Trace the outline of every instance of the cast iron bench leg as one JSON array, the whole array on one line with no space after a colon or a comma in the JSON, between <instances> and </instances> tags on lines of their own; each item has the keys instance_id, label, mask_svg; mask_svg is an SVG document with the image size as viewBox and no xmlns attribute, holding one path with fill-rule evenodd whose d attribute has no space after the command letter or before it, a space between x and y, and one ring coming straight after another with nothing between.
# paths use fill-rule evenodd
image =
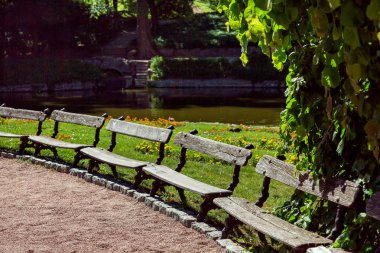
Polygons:
<instances>
[{"instance_id":1,"label":"cast iron bench leg","mask_svg":"<svg viewBox=\"0 0 380 253\"><path fill-rule=\"evenodd\" d=\"M157 179L158 180L156 180L152 183L152 187L150 192L150 196L153 197L154 197L157 192L161 187L162 186L162 182L161 181Z\"/></svg>"},{"instance_id":2,"label":"cast iron bench leg","mask_svg":"<svg viewBox=\"0 0 380 253\"><path fill-rule=\"evenodd\" d=\"M20 140L21 142L19 146L19 153L20 155L24 153L25 149L28 145L28 137L21 137Z\"/></svg>"},{"instance_id":3,"label":"cast iron bench leg","mask_svg":"<svg viewBox=\"0 0 380 253\"><path fill-rule=\"evenodd\" d=\"M76 167L77 167L77 166L81 159L82 161L83 157L79 151L78 151L74 158L73 166Z\"/></svg>"},{"instance_id":4,"label":"cast iron bench leg","mask_svg":"<svg viewBox=\"0 0 380 253\"><path fill-rule=\"evenodd\" d=\"M96 164L95 160L91 159L90 158L88 167L87 171L90 173L94 172L93 171L93 167L94 168Z\"/></svg>"},{"instance_id":5,"label":"cast iron bench leg","mask_svg":"<svg viewBox=\"0 0 380 253\"><path fill-rule=\"evenodd\" d=\"M200 222L204 221L205 218L208 212L209 211L215 208L216 208L212 201L212 199L206 198L204 202L202 203L200 207L200 211L197 217L197 221Z\"/></svg>"},{"instance_id":6,"label":"cast iron bench leg","mask_svg":"<svg viewBox=\"0 0 380 253\"><path fill-rule=\"evenodd\" d=\"M111 171L112 169L113 176L117 179L118 178L118 174L116 170L116 166L114 165L110 165Z\"/></svg>"},{"instance_id":7,"label":"cast iron bench leg","mask_svg":"<svg viewBox=\"0 0 380 253\"><path fill-rule=\"evenodd\" d=\"M184 190L180 188L176 187L176 191L177 190L180 197L182 203L185 204L187 203L187 201L186 197L184 193Z\"/></svg>"},{"instance_id":8,"label":"cast iron bench leg","mask_svg":"<svg viewBox=\"0 0 380 253\"><path fill-rule=\"evenodd\" d=\"M223 230L222 231L221 239L226 239L232 230L234 226L238 224L238 220L234 217L231 215L230 215L226 218L225 222L225 226Z\"/></svg>"}]
</instances>

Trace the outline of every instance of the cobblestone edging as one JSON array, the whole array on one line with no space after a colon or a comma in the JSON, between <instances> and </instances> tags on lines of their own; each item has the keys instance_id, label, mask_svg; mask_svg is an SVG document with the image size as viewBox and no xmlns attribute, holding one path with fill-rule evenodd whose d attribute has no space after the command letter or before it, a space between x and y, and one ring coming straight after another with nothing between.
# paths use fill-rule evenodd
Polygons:
<instances>
[{"instance_id":1,"label":"cobblestone edging","mask_svg":"<svg viewBox=\"0 0 380 253\"><path fill-rule=\"evenodd\" d=\"M143 202L148 207L178 221L186 227L194 229L198 232L206 235L209 239L216 240L219 246L226 249L226 253L244 253L249 252L229 239L219 239L221 235L221 231L218 229L203 222L197 222L195 213L183 209L178 205L165 203L160 197L150 197L150 195L139 191L133 188L133 186L128 184L108 179L99 175L94 175L83 169L77 168L73 168L68 164L64 164L46 160L27 155L18 155L6 152L0 152L1 157L12 159L18 159L31 162L33 164L40 165L50 169L56 170L58 172L65 173L82 179L86 181L111 190L116 191L134 198L139 202Z\"/></svg>"}]
</instances>

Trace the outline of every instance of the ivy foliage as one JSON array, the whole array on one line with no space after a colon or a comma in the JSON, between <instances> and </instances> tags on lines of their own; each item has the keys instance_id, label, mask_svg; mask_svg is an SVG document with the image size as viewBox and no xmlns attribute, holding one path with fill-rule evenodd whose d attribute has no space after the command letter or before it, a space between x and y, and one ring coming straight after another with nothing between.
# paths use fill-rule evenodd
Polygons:
<instances>
[{"instance_id":1,"label":"ivy foliage","mask_svg":"<svg viewBox=\"0 0 380 253\"><path fill-rule=\"evenodd\" d=\"M380 0L308 0L304 1L288 0L219 0L218 11L225 12L229 19L227 27L238 32L237 37L242 47L241 59L247 63L247 46L250 41L256 42L263 52L272 59L274 66L280 70L289 64L289 72L286 78L286 109L282 112L281 135L285 143L284 149L292 149L298 156L297 170L311 170L315 177L342 177L360 183L364 190L364 201L375 191L380 191L380 141L380 49L379 45L380 35ZM347 218L345 229L333 246L343 247L370 252L374 249L380 226L363 214L364 202L360 208L351 214L351 221ZM295 223L297 217L290 215ZM320 205L320 209L326 205Z\"/></svg>"}]
</instances>

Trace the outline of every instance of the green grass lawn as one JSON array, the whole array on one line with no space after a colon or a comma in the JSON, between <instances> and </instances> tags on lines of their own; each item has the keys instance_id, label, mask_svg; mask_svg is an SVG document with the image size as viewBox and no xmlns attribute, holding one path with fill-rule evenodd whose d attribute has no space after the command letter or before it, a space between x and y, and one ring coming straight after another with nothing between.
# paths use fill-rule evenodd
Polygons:
<instances>
[{"instance_id":1,"label":"green grass lawn","mask_svg":"<svg viewBox=\"0 0 380 253\"><path fill-rule=\"evenodd\" d=\"M171 124L175 125L174 135L179 132L189 132L195 128L199 131L198 136L204 137L243 147L251 142L255 147L252 151L253 155L247 166L241 169L240 182L235 190L234 195L247 199L253 202L260 196L263 177L255 172L255 165L263 154L275 155L277 146L281 144L278 134L278 128L272 127L265 127L204 123L172 122L166 120L128 119L126 119L155 126L166 127ZM188 151L188 161L182 172L190 177L221 188L227 188L232 180L233 166L198 153ZM115 153L139 160L154 162L158 155L158 146L151 142L125 136L118 135ZM86 127L61 123L59 129L58 139L71 142L82 143L92 143L94 138L94 131ZM270 197L263 208L270 211L282 205L293 193L292 189L274 181L271 185ZM37 126L36 122L10 119L0 119L0 131L5 132L35 134ZM166 156L162 164L174 169L179 161L180 148L171 141L166 146ZM185 192L188 199L188 204L186 208L198 211L202 200L200 196L189 192ZM221 225L226 217L226 213L222 209L209 212L209 220L217 225ZM15 139L0 138L0 148L13 151L18 149L19 141ZM167 191L159 194L168 202L181 202L174 188L167 186ZM122 180L132 182L136 171L125 168L118 168L119 176ZM110 144L111 134L104 127L101 131L99 147L107 148ZM65 162L73 163L74 151L58 149L59 159ZM54 121L48 120L43 123L42 135L50 136L53 131ZM140 186L145 192L149 191L152 180L147 180ZM106 166L101 166L100 173L112 176L111 170ZM43 150L41 156L48 159L53 159L52 153L47 150ZM250 236L242 236L242 229L237 232L237 236L249 241ZM240 129L240 132L232 132L231 129ZM80 166L85 167L87 163L81 163ZM27 149L30 154L33 149Z\"/></svg>"}]
</instances>

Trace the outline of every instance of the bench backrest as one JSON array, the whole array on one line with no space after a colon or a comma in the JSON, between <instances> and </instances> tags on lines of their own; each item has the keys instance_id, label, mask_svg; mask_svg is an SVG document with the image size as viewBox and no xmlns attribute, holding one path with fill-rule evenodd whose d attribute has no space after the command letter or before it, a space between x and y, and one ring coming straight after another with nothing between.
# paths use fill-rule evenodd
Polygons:
<instances>
[{"instance_id":1,"label":"bench backrest","mask_svg":"<svg viewBox=\"0 0 380 253\"><path fill-rule=\"evenodd\" d=\"M83 114L81 114L66 112L65 112L63 108L62 110L55 110L51 113L50 118L51 119L55 121L54 127L54 131L51 137L54 138L58 135L59 122L68 123L79 125L96 128L95 132L94 141L92 145L95 146L99 143L100 130L104 123L107 116L105 113L102 117Z\"/></svg>"},{"instance_id":2,"label":"bench backrest","mask_svg":"<svg viewBox=\"0 0 380 253\"><path fill-rule=\"evenodd\" d=\"M82 114L73 113L67 112L60 110L55 110L50 114L50 119L60 122L70 123L75 124L92 127L97 128L101 128L103 125L105 121L105 117L101 117Z\"/></svg>"},{"instance_id":3,"label":"bench backrest","mask_svg":"<svg viewBox=\"0 0 380 253\"><path fill-rule=\"evenodd\" d=\"M162 128L150 126L129 122L123 121L124 117L117 119L111 119L107 125L106 129L112 132L112 137L111 144L108 150L112 152L116 144L116 134L122 134L151 141L159 142L160 144L159 151L159 155L155 163L160 165L164 157L165 144L169 142L170 138L171 138L174 127L170 126L167 128Z\"/></svg>"},{"instance_id":4,"label":"bench backrest","mask_svg":"<svg viewBox=\"0 0 380 253\"><path fill-rule=\"evenodd\" d=\"M186 153L188 149L200 152L206 154L234 165L234 170L231 184L229 186L227 189L233 192L239 182L240 167L246 165L249 159L252 155L251 151L247 148L243 148L220 142L201 137L194 135L198 132L194 130L190 133L186 133L180 132L175 136L174 143L181 147L180 161L175 171L180 172L186 163Z\"/></svg>"},{"instance_id":5,"label":"bench backrest","mask_svg":"<svg viewBox=\"0 0 380 253\"><path fill-rule=\"evenodd\" d=\"M242 166L246 165L248 160L252 154L250 150L243 148L220 142L197 136L193 135L194 134L180 132L175 136L174 143L184 148L194 150L206 154L235 165Z\"/></svg>"},{"instance_id":6,"label":"bench backrest","mask_svg":"<svg viewBox=\"0 0 380 253\"><path fill-rule=\"evenodd\" d=\"M369 216L378 220L380 220L380 192L376 192L370 199L368 203L367 204L366 208L366 212Z\"/></svg>"},{"instance_id":7,"label":"bench backrest","mask_svg":"<svg viewBox=\"0 0 380 253\"><path fill-rule=\"evenodd\" d=\"M106 128L108 130L117 133L148 140L163 143L168 143L170 139L172 134L172 130L168 129L150 126L129 122L124 121L116 119L111 119L108 124Z\"/></svg>"},{"instance_id":8,"label":"bench backrest","mask_svg":"<svg viewBox=\"0 0 380 253\"><path fill-rule=\"evenodd\" d=\"M8 107L0 106L0 116L2 117L11 118L15 118L22 119L39 121L41 122L45 120L47 116L44 112L40 111L28 110L20 109L16 109Z\"/></svg>"},{"instance_id":9,"label":"bench backrest","mask_svg":"<svg viewBox=\"0 0 380 253\"><path fill-rule=\"evenodd\" d=\"M314 180L308 172L296 172L293 165L292 165L268 155L266 155L261 158L256 166L256 172L264 175L265 177L273 179L300 190L330 201L349 208L353 204L360 193L360 187L351 181L340 179L324 179Z\"/></svg>"}]
</instances>

